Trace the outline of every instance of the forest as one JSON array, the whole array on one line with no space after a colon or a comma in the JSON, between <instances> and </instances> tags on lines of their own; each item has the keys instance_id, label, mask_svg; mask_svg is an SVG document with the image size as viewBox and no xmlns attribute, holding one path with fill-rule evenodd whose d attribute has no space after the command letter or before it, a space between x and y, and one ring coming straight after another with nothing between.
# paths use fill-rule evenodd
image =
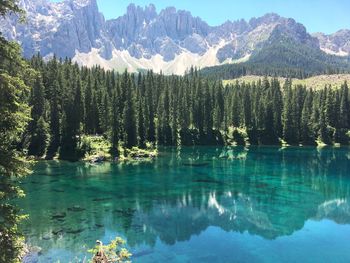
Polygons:
<instances>
[{"instance_id":1,"label":"forest","mask_svg":"<svg viewBox=\"0 0 350 263\"><path fill-rule=\"evenodd\" d=\"M269 80L265 78L255 83L229 85L223 86L222 82L208 80L195 69L191 69L186 76L167 76L150 71L136 74L125 72L121 74L113 71L107 71L99 67L90 68L80 67L67 59L62 61L55 58L46 63L39 55L32 58L29 62L36 73L30 91L24 98L31 108L31 120L22 138L20 147L27 149L29 155L52 157L58 155L61 159L79 158L85 153L80 139L83 134L103 136L110 141L112 154L117 156L119 147L131 148L135 146L144 148L147 142L157 146L228 145L279 145L283 144L296 145L314 145L322 143L330 145L335 143L349 144L349 91L347 83L336 89L327 86L320 90L299 86L294 86L289 79L282 83L275 79Z\"/></svg>"},{"instance_id":2,"label":"forest","mask_svg":"<svg viewBox=\"0 0 350 263\"><path fill-rule=\"evenodd\" d=\"M321 51L296 42L292 38L281 35L276 35L270 39L269 44L264 46L259 50L251 54L248 61L242 63L232 64L225 64L212 67L203 68L201 71L202 75L214 80L217 79L232 79L247 75L257 75L264 76L264 75L284 77L298 78L302 79L317 75L347 73L350 71L349 62L349 57L340 57L328 55Z\"/></svg>"}]
</instances>

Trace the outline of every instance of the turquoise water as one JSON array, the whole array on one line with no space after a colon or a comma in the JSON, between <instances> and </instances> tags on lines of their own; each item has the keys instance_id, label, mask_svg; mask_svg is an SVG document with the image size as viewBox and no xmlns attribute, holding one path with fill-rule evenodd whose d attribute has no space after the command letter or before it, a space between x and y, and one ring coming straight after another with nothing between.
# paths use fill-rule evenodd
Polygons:
<instances>
[{"instance_id":1,"label":"turquoise water","mask_svg":"<svg viewBox=\"0 0 350 263\"><path fill-rule=\"evenodd\" d=\"M150 162L91 165L84 163L73 163L53 161L41 162L36 165L34 174L23 181L22 186L28 195L18 203L30 217L22 226L28 243L43 248L38 262L82 262L85 257L90 257L86 252L87 248L94 246L96 239L108 242L117 235L126 239L129 250L134 254L132 262L189 262L194 263L221 262L350 262L350 148L282 148L269 147L231 148L197 147L178 150L174 148L161 149L159 158Z\"/></svg>"}]
</instances>

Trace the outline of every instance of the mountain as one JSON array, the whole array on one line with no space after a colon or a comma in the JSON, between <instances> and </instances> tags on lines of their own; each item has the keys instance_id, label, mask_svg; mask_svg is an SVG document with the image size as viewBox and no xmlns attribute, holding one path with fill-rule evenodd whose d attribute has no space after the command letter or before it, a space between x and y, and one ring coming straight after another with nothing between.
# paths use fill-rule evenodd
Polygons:
<instances>
[{"instance_id":1,"label":"mountain","mask_svg":"<svg viewBox=\"0 0 350 263\"><path fill-rule=\"evenodd\" d=\"M225 64L233 64L260 63L272 54L269 60L273 60L277 66L294 66L307 65L304 60L310 60L312 65L321 62L332 60L330 64L340 68L346 68L350 51L350 35L347 29L328 36L321 33L310 35L303 25L290 18L284 18L272 13L259 18L253 18L249 20L228 21L218 26L210 26L200 18L192 16L189 11L176 10L173 6L157 12L155 6L151 4L143 8L130 4L124 16L107 21L99 11L95 0L67 0L63 2L55 3L44 0L20 0L20 5L27 13L27 20L25 24L20 24L18 17L12 15L0 21L0 30L7 39L17 41L22 44L24 56L29 57L38 52L47 59L55 54L59 57L69 57L80 64L90 66L97 64L105 68L121 70L126 68L131 71L135 71L139 69L152 69L157 72L162 71L167 74L183 74L191 65L203 68ZM274 51L287 49L294 58L290 62ZM342 55L337 57L328 55Z\"/></svg>"},{"instance_id":2,"label":"mountain","mask_svg":"<svg viewBox=\"0 0 350 263\"><path fill-rule=\"evenodd\" d=\"M269 40L264 43L263 47L254 51L249 60L238 64L227 64L216 66L206 67L201 70L201 74L212 79L233 79L247 75L256 75L265 76L263 75L286 77L298 78L302 79L316 75L350 73L350 56L339 56L327 54L319 48L312 47L308 44L295 41L292 37L281 34L276 39L272 34Z\"/></svg>"},{"instance_id":3,"label":"mountain","mask_svg":"<svg viewBox=\"0 0 350 263\"><path fill-rule=\"evenodd\" d=\"M349 56L350 54L350 30L340 30L335 33L330 35L326 35L322 33L316 33L312 35L317 38L319 41L321 50L329 54L340 56Z\"/></svg>"}]
</instances>

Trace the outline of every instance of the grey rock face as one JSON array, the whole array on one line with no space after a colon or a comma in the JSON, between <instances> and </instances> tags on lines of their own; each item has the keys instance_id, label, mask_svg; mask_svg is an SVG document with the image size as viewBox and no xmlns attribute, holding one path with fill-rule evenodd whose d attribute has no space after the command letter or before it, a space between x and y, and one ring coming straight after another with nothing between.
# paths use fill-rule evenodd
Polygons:
<instances>
[{"instance_id":1,"label":"grey rock face","mask_svg":"<svg viewBox=\"0 0 350 263\"><path fill-rule=\"evenodd\" d=\"M319 41L321 49L322 48L326 50L328 50L328 52L332 52L336 54L345 55L350 55L350 30L340 30L335 33L330 35L326 35L322 33L318 33L314 34L314 38L315 36Z\"/></svg>"},{"instance_id":2,"label":"grey rock face","mask_svg":"<svg viewBox=\"0 0 350 263\"><path fill-rule=\"evenodd\" d=\"M217 53L217 57L221 63L222 62L224 61L228 58L237 58L237 55L236 48L233 43L232 43L225 45L223 48L219 49Z\"/></svg>"},{"instance_id":3,"label":"grey rock face","mask_svg":"<svg viewBox=\"0 0 350 263\"><path fill-rule=\"evenodd\" d=\"M106 58L110 58L112 49L108 38L105 33L105 22L103 17L98 11L96 0L70 0L60 3L50 3L45 0L36 1L28 0L21 0L20 4L27 12L26 23L20 24L17 17L13 15L7 18L1 30L8 39L16 40L22 43L24 54L27 58L38 52L45 56L52 54L56 54L61 57L73 57L76 50L87 53L93 48L103 48L101 55Z\"/></svg>"},{"instance_id":4,"label":"grey rock face","mask_svg":"<svg viewBox=\"0 0 350 263\"><path fill-rule=\"evenodd\" d=\"M208 49L208 45L206 44L205 39L200 35L195 33L185 38L181 44L182 47L187 50L193 53L202 55Z\"/></svg>"},{"instance_id":5,"label":"grey rock face","mask_svg":"<svg viewBox=\"0 0 350 263\"><path fill-rule=\"evenodd\" d=\"M236 60L248 57L254 52L274 41L280 41L284 38L292 38L295 42L317 48L325 48L335 52L350 52L350 30L343 30L329 36L318 34L312 36L308 34L304 26L291 19L281 17L276 14L268 14L259 18L253 18L248 22L244 20L228 21L219 26L210 26L198 17L193 17L190 12L180 10L170 7L163 10L158 13L152 4L143 8L131 4L124 15L115 19L105 21L104 17L99 11L95 0L68 0L58 3L54 3L47 0L20 0L20 4L27 12L27 24L19 24L16 16L12 15L0 21L0 30L6 38L17 41L22 44L24 56L29 57L38 52L43 56L73 57L78 53L89 53L94 49L98 49L98 55L108 61L113 58L113 51L128 51L132 60L149 59L156 55L160 55L165 63L172 63L177 56L185 52L193 55L205 58L200 66L205 68L207 61L218 64L228 60ZM210 58L204 56L215 56Z\"/></svg>"}]
</instances>

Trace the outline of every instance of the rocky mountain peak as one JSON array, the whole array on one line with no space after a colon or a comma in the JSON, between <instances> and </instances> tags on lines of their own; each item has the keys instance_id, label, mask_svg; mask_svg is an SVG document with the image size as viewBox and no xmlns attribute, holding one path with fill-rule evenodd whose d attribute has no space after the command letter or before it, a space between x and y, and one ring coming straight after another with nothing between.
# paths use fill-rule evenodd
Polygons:
<instances>
[{"instance_id":1,"label":"rocky mountain peak","mask_svg":"<svg viewBox=\"0 0 350 263\"><path fill-rule=\"evenodd\" d=\"M257 18L251 18L249 21L249 25L253 28L255 28L259 26L269 24L273 24L282 22L286 19L281 17L277 14L273 13L268 13L261 17Z\"/></svg>"},{"instance_id":2,"label":"rocky mountain peak","mask_svg":"<svg viewBox=\"0 0 350 263\"><path fill-rule=\"evenodd\" d=\"M228 21L218 26L210 26L200 18L192 16L190 12L172 7L165 8L158 13L153 4L143 7L132 4L128 6L125 14L117 18L106 21L98 9L96 0L66 0L62 2L54 3L47 0L20 0L20 4L27 12L27 24L19 24L18 19L13 16L1 20L0 29L4 36L11 40L16 40L22 44L24 55L28 58L39 51L44 57L49 57L55 54L59 57L69 57L81 64L91 66L98 64L106 68L122 70L126 68L132 71L142 68L165 72L182 74L191 66L197 66L201 67L218 65L222 63L239 63L247 60L265 46L286 39L291 39L296 43L319 49L321 44L321 49L326 52L338 55L348 55L350 51L350 30L342 30L332 35L316 34L311 36L303 25L298 23L293 19L282 17L274 13L270 13L258 18L252 18L248 22L244 20Z\"/></svg>"},{"instance_id":3,"label":"rocky mountain peak","mask_svg":"<svg viewBox=\"0 0 350 263\"><path fill-rule=\"evenodd\" d=\"M329 54L341 56L349 56L350 54L350 30L346 29L342 29L332 34L328 35L321 33L316 33L312 35L317 38L319 41L321 49L325 52Z\"/></svg>"},{"instance_id":4,"label":"rocky mountain peak","mask_svg":"<svg viewBox=\"0 0 350 263\"><path fill-rule=\"evenodd\" d=\"M93 6L97 6L97 4L96 0L70 0L70 2L74 5L78 7L83 7L92 5Z\"/></svg>"}]
</instances>

